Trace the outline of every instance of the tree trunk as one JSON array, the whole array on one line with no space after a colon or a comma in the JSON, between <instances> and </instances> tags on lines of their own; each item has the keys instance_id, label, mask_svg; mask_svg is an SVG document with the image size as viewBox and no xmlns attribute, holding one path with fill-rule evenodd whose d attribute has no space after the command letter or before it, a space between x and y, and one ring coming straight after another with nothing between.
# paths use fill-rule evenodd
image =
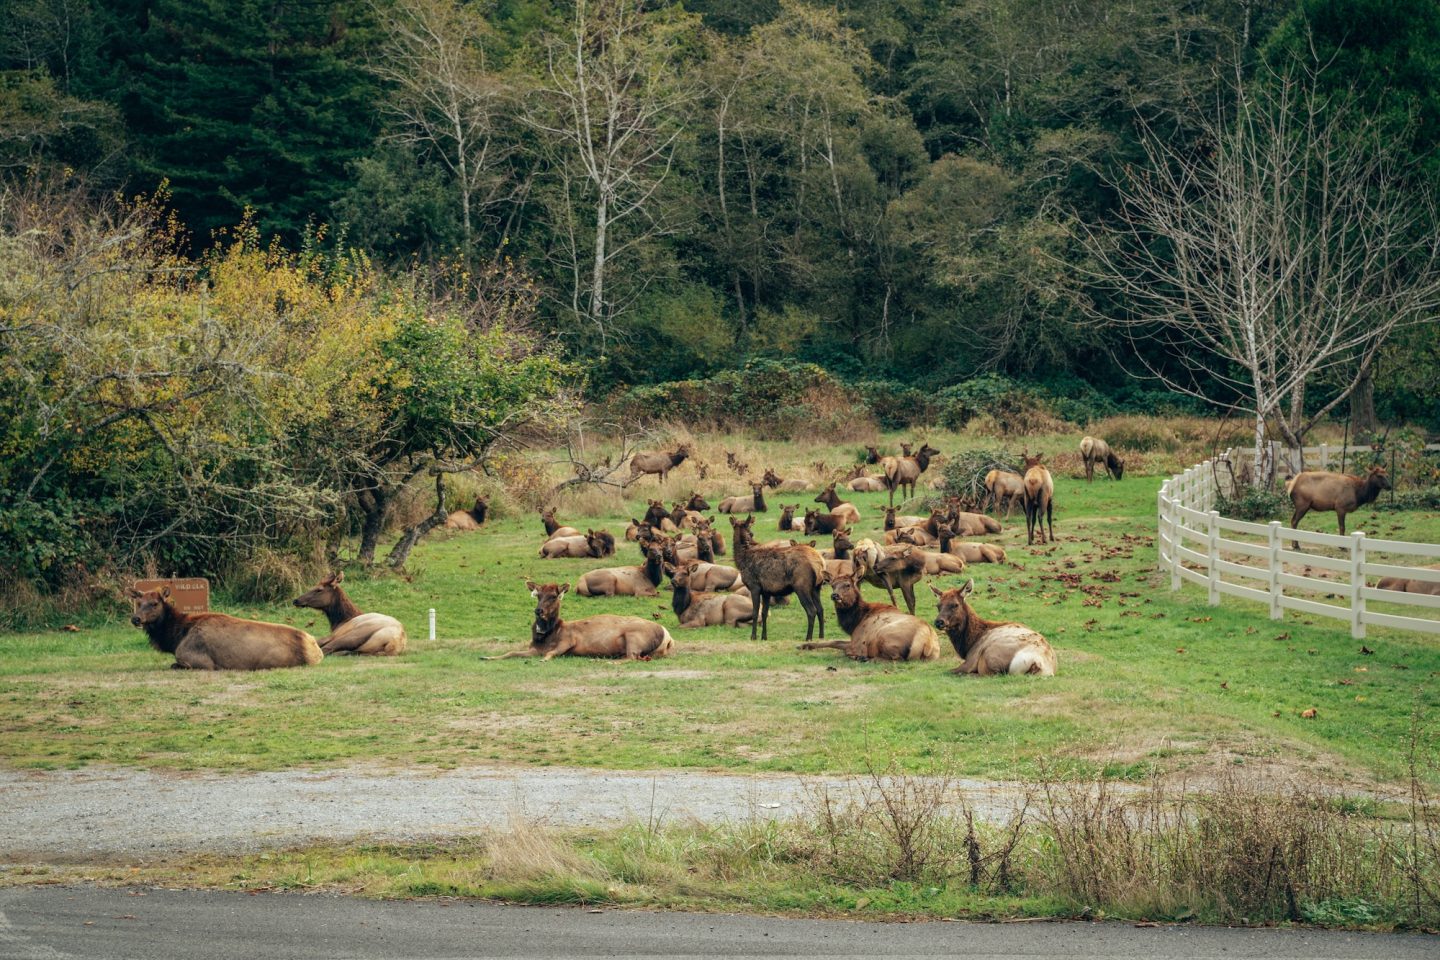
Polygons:
<instances>
[{"instance_id":1,"label":"tree trunk","mask_svg":"<svg viewBox=\"0 0 1440 960\"><path fill-rule=\"evenodd\" d=\"M362 527L360 547L357 560L367 566L373 564L379 538L383 531L391 503L391 491L378 485L374 489L357 492L357 499L364 518Z\"/></svg>"},{"instance_id":2,"label":"tree trunk","mask_svg":"<svg viewBox=\"0 0 1440 960\"><path fill-rule=\"evenodd\" d=\"M1351 431L1357 443L1368 443L1379 430L1379 423L1375 408L1374 391L1374 383L1370 367L1366 365L1360 372L1350 398Z\"/></svg>"},{"instance_id":3,"label":"tree trunk","mask_svg":"<svg viewBox=\"0 0 1440 960\"><path fill-rule=\"evenodd\" d=\"M604 296L604 284L607 253L608 201L602 185L601 193L596 212L596 227L591 292L590 314L600 331L603 350L608 333L605 329Z\"/></svg>"},{"instance_id":4,"label":"tree trunk","mask_svg":"<svg viewBox=\"0 0 1440 960\"><path fill-rule=\"evenodd\" d=\"M1270 486L1273 475L1273 465L1270 461L1270 447L1265 438L1265 423L1263 414L1257 410L1255 422L1254 439L1254 469L1252 479L1252 486L1257 489L1262 489Z\"/></svg>"},{"instance_id":5,"label":"tree trunk","mask_svg":"<svg viewBox=\"0 0 1440 960\"><path fill-rule=\"evenodd\" d=\"M446 522L448 515L445 504L444 485L444 474L436 472L436 508L434 512L419 523L406 529L387 557L387 565L396 570L402 568L414 546L427 534L436 527Z\"/></svg>"}]
</instances>

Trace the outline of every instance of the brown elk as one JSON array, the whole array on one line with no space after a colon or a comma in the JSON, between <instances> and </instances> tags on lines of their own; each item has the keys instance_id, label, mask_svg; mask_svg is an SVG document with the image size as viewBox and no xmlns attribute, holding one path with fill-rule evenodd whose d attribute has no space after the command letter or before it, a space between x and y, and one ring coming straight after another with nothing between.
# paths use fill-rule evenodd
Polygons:
<instances>
[{"instance_id":1,"label":"brown elk","mask_svg":"<svg viewBox=\"0 0 1440 960\"><path fill-rule=\"evenodd\" d=\"M881 461L882 457L878 450L877 446L873 445L866 445L866 456L864 460L864 464L877 464Z\"/></svg>"},{"instance_id":2,"label":"brown elk","mask_svg":"<svg viewBox=\"0 0 1440 960\"><path fill-rule=\"evenodd\" d=\"M1312 508L1326 511L1335 510L1340 535L1345 535L1345 515L1375 501L1381 492L1392 488L1384 467L1372 466L1364 477L1325 471L1306 471L1298 474L1286 483L1285 489L1294 507L1291 524L1293 529L1298 529L1298 523ZM1301 549L1296 541L1294 549Z\"/></svg>"},{"instance_id":3,"label":"brown elk","mask_svg":"<svg viewBox=\"0 0 1440 960\"><path fill-rule=\"evenodd\" d=\"M287 625L241 619L226 614L211 612L188 614L180 611L172 604L168 588L143 592L131 589L128 594L133 603L131 623L145 632L152 647L175 656L174 669L220 670L256 670L314 665L325 656L314 638L306 632Z\"/></svg>"},{"instance_id":4,"label":"brown elk","mask_svg":"<svg viewBox=\"0 0 1440 960\"><path fill-rule=\"evenodd\" d=\"M909 544L917 547L912 554L919 557L925 562L925 576L960 573L965 570L967 562L962 553L945 551L936 552L919 549L915 539L922 532L915 528L908 528L898 532L896 545Z\"/></svg>"},{"instance_id":5,"label":"brown elk","mask_svg":"<svg viewBox=\"0 0 1440 960\"><path fill-rule=\"evenodd\" d=\"M801 504L789 505L780 504L781 513L777 528L783 532L800 532L804 530L803 520L795 521L794 514Z\"/></svg>"},{"instance_id":6,"label":"brown elk","mask_svg":"<svg viewBox=\"0 0 1440 960\"><path fill-rule=\"evenodd\" d=\"M701 592L732 591L743 588L739 570L733 567L704 561L698 561L689 565L690 572L689 581L692 589Z\"/></svg>"},{"instance_id":7,"label":"brown elk","mask_svg":"<svg viewBox=\"0 0 1440 960\"><path fill-rule=\"evenodd\" d=\"M1038 528L1042 544L1046 542L1046 525L1049 529L1049 540L1054 541L1053 524L1053 502L1054 488L1053 479L1048 469L1042 465L1043 454L1038 453L1034 456L1024 455L1025 469L1023 480L1025 488L1024 495L1024 504L1027 522L1027 544L1033 545Z\"/></svg>"},{"instance_id":8,"label":"brown elk","mask_svg":"<svg viewBox=\"0 0 1440 960\"><path fill-rule=\"evenodd\" d=\"M680 465L693 453L688 444L683 444L672 453L658 452L637 452L632 458L630 468L630 476L626 482L626 486L634 482L639 478L646 475L658 475L661 484L666 480L670 471Z\"/></svg>"},{"instance_id":9,"label":"brown elk","mask_svg":"<svg viewBox=\"0 0 1440 960\"><path fill-rule=\"evenodd\" d=\"M575 591L581 596L591 597L602 596L631 596L650 597L657 596L663 573L663 555L661 546L653 541L646 552L646 561L640 565L603 568L589 571L580 577Z\"/></svg>"},{"instance_id":10,"label":"brown elk","mask_svg":"<svg viewBox=\"0 0 1440 960\"><path fill-rule=\"evenodd\" d=\"M832 539L832 549L820 551L828 578L832 581L838 576L854 574L855 566L851 555L855 545L849 538L850 530L846 528L834 532Z\"/></svg>"},{"instance_id":11,"label":"brown elk","mask_svg":"<svg viewBox=\"0 0 1440 960\"><path fill-rule=\"evenodd\" d=\"M916 548L909 545L885 547L869 539L863 539L854 546L855 574L867 582L886 589L893 606L895 588L899 588L906 602L908 611L913 615L916 605L913 586L925 575L926 565L924 559L916 555Z\"/></svg>"},{"instance_id":12,"label":"brown elk","mask_svg":"<svg viewBox=\"0 0 1440 960\"><path fill-rule=\"evenodd\" d=\"M647 510L643 517L643 521L658 530L668 533L675 532L678 528L676 524L671 521L670 513L666 509L662 501L658 500L647 500Z\"/></svg>"},{"instance_id":13,"label":"brown elk","mask_svg":"<svg viewBox=\"0 0 1440 960\"><path fill-rule=\"evenodd\" d=\"M685 505L687 510L698 512L709 511L711 508L710 504L697 492L693 491Z\"/></svg>"},{"instance_id":14,"label":"brown elk","mask_svg":"<svg viewBox=\"0 0 1440 960\"><path fill-rule=\"evenodd\" d=\"M1058 667L1054 651L1042 635L1027 626L1017 623L985 620L977 615L966 599L973 593L974 583L971 579L960 587L942 591L931 585L939 606L935 626L946 633L962 663L953 673L987 675L1010 674L1035 674L1053 677Z\"/></svg>"},{"instance_id":15,"label":"brown elk","mask_svg":"<svg viewBox=\"0 0 1440 960\"><path fill-rule=\"evenodd\" d=\"M489 496L479 496L471 509L455 511L450 513L444 525L446 529L464 532L476 531L485 522L489 509Z\"/></svg>"},{"instance_id":16,"label":"brown elk","mask_svg":"<svg viewBox=\"0 0 1440 960\"><path fill-rule=\"evenodd\" d=\"M941 554L950 554L964 559L966 563L1004 563L1007 558L1005 550L997 545L961 542L956 536L954 531L947 522L939 527L938 547Z\"/></svg>"},{"instance_id":17,"label":"brown elk","mask_svg":"<svg viewBox=\"0 0 1440 960\"><path fill-rule=\"evenodd\" d=\"M734 627L752 621L754 617L753 603L749 595L727 594L699 591L694 585L695 564L684 564L670 570L674 590L672 606L681 627L693 628L722 625Z\"/></svg>"},{"instance_id":18,"label":"brown elk","mask_svg":"<svg viewBox=\"0 0 1440 960\"><path fill-rule=\"evenodd\" d=\"M562 558L601 558L614 555L615 543L613 536L605 531L587 530L586 534L579 536L558 536L542 544L539 553L540 557L549 559Z\"/></svg>"},{"instance_id":19,"label":"brown elk","mask_svg":"<svg viewBox=\"0 0 1440 960\"><path fill-rule=\"evenodd\" d=\"M826 486L812 502L824 504L831 513L842 518L845 523L851 524L858 522L861 516L859 510L852 504L839 498L835 489L836 484L832 482Z\"/></svg>"},{"instance_id":20,"label":"brown elk","mask_svg":"<svg viewBox=\"0 0 1440 960\"><path fill-rule=\"evenodd\" d=\"M762 480L762 484L779 493L804 491L810 486L804 480L796 479L784 480L777 475L772 468L766 468Z\"/></svg>"},{"instance_id":21,"label":"brown elk","mask_svg":"<svg viewBox=\"0 0 1440 960\"><path fill-rule=\"evenodd\" d=\"M890 506L885 509L885 518L883 526L884 531L891 531L903 527L917 526L925 523L931 518L914 515L897 515L897 510L894 506Z\"/></svg>"},{"instance_id":22,"label":"brown elk","mask_svg":"<svg viewBox=\"0 0 1440 960\"><path fill-rule=\"evenodd\" d=\"M731 516L737 568L752 597L759 599L760 609L759 616L752 620L752 641L756 639L757 629L768 641L768 612L774 600L795 593L808 618L806 640L812 639L815 623L818 619L820 640L824 638L824 614L819 592L825 576L823 560L814 548L798 544L785 547L758 547L753 536L754 516L749 516L743 522Z\"/></svg>"},{"instance_id":23,"label":"brown elk","mask_svg":"<svg viewBox=\"0 0 1440 960\"><path fill-rule=\"evenodd\" d=\"M888 488L883 476L865 475L849 480L848 485L849 489L854 492L885 492Z\"/></svg>"},{"instance_id":24,"label":"brown elk","mask_svg":"<svg viewBox=\"0 0 1440 960\"><path fill-rule=\"evenodd\" d=\"M847 520L843 517L834 513L822 513L817 510L812 509L805 512L803 523L804 533L808 536L831 534L848 525Z\"/></svg>"},{"instance_id":25,"label":"brown elk","mask_svg":"<svg viewBox=\"0 0 1440 960\"><path fill-rule=\"evenodd\" d=\"M573 527L562 525L556 520L556 508L552 507L539 511L547 540L559 537L581 536L579 530Z\"/></svg>"},{"instance_id":26,"label":"brown elk","mask_svg":"<svg viewBox=\"0 0 1440 960\"><path fill-rule=\"evenodd\" d=\"M998 515L1002 500L1005 505L1005 517L1008 521L1016 501L1023 502L1024 490L1024 480L1019 474L999 469L991 469L985 477L985 485L990 504Z\"/></svg>"},{"instance_id":27,"label":"brown elk","mask_svg":"<svg viewBox=\"0 0 1440 960\"><path fill-rule=\"evenodd\" d=\"M1087 482L1092 482L1096 464L1101 464L1109 476L1118 481L1123 477L1124 461L1117 456L1105 440L1085 435L1080 444L1080 451L1085 470Z\"/></svg>"},{"instance_id":28,"label":"brown elk","mask_svg":"<svg viewBox=\"0 0 1440 960\"><path fill-rule=\"evenodd\" d=\"M905 455L898 457L887 457L882 460L891 505L893 505L894 495L898 488L904 496L908 487L908 496L913 497L919 476L927 469L931 460L941 452L925 443L913 456L908 453L908 445L902 444L906 451Z\"/></svg>"},{"instance_id":29,"label":"brown elk","mask_svg":"<svg viewBox=\"0 0 1440 960\"><path fill-rule=\"evenodd\" d=\"M1424 580L1400 577L1384 577L1377 584L1378 589L1432 596L1440 596L1440 580ZM1424 569L1435 570L1440 570L1440 565L1433 565Z\"/></svg>"},{"instance_id":30,"label":"brown elk","mask_svg":"<svg viewBox=\"0 0 1440 960\"><path fill-rule=\"evenodd\" d=\"M704 520L703 514L689 509L685 501L678 501L673 503L669 518L674 527L679 530L695 527Z\"/></svg>"},{"instance_id":31,"label":"brown elk","mask_svg":"<svg viewBox=\"0 0 1440 960\"><path fill-rule=\"evenodd\" d=\"M728 466L738 475L743 477L749 474L749 464L739 460L733 452L726 450L726 461Z\"/></svg>"},{"instance_id":32,"label":"brown elk","mask_svg":"<svg viewBox=\"0 0 1440 960\"><path fill-rule=\"evenodd\" d=\"M536 600L530 647L482 660L500 660L518 657L539 657L546 661L561 655L619 658L629 660L658 659L673 652L674 640L662 625L639 617L602 614L567 623L560 616L560 598L569 590L570 584L538 584L527 580L526 585Z\"/></svg>"},{"instance_id":33,"label":"brown elk","mask_svg":"<svg viewBox=\"0 0 1440 960\"><path fill-rule=\"evenodd\" d=\"M752 495L747 497L739 496L727 497L721 500L717 508L719 512L728 514L741 513L767 512L768 509L764 499L764 484L751 482Z\"/></svg>"},{"instance_id":34,"label":"brown elk","mask_svg":"<svg viewBox=\"0 0 1440 960\"><path fill-rule=\"evenodd\" d=\"M324 613L329 621L330 634L317 642L325 655L346 654L392 656L404 653L407 643L407 634L402 624L396 618L378 613L364 613L355 606L342 588L343 572L336 572L293 601L294 607L316 609Z\"/></svg>"},{"instance_id":35,"label":"brown elk","mask_svg":"<svg viewBox=\"0 0 1440 960\"><path fill-rule=\"evenodd\" d=\"M848 657L858 660L910 661L933 660L939 658L939 644L934 629L917 617L903 613L892 605L866 602L861 595L859 584L853 576L839 576L832 581L832 600L838 621L850 639L825 643L808 643L798 646L801 650L840 649Z\"/></svg>"}]
</instances>

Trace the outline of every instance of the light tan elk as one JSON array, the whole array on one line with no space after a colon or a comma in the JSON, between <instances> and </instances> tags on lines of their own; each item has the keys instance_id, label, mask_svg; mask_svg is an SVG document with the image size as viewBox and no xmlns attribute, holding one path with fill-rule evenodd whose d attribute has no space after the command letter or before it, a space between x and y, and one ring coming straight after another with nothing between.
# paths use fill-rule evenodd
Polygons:
<instances>
[{"instance_id":1,"label":"light tan elk","mask_svg":"<svg viewBox=\"0 0 1440 960\"><path fill-rule=\"evenodd\" d=\"M606 531L588 530L583 536L558 536L545 542L538 553L540 557L549 559L560 558L602 558L614 554L614 537Z\"/></svg>"},{"instance_id":2,"label":"light tan elk","mask_svg":"<svg viewBox=\"0 0 1440 960\"><path fill-rule=\"evenodd\" d=\"M913 615L916 607L913 585L925 576L926 564L922 558L916 555L916 548L907 545L883 546L870 539L863 539L855 544L853 555L856 575L862 580L886 589L893 606L895 590L898 586L907 604L908 611Z\"/></svg>"},{"instance_id":3,"label":"light tan elk","mask_svg":"<svg viewBox=\"0 0 1440 960\"><path fill-rule=\"evenodd\" d=\"M820 639L824 639L824 613L819 591L825 577L823 560L817 551L805 545L757 547L753 534L753 515L741 521L732 516L730 520L732 527L736 565L751 596L759 600L759 615L752 620L752 641L756 639L757 629L768 641L768 615L770 607L776 599L794 593L805 611L807 619L807 640L812 639L815 623L818 619Z\"/></svg>"},{"instance_id":4,"label":"light tan elk","mask_svg":"<svg viewBox=\"0 0 1440 960\"><path fill-rule=\"evenodd\" d=\"M1056 673L1057 661L1054 651L1042 635L1023 624L985 620L977 615L967 601L975 586L971 579L960 587L942 591L931 585L939 606L935 626L946 633L962 663L953 673L987 675L1010 674L1035 674L1051 676Z\"/></svg>"},{"instance_id":5,"label":"light tan elk","mask_svg":"<svg viewBox=\"0 0 1440 960\"><path fill-rule=\"evenodd\" d=\"M822 558L828 578L832 581L838 576L853 576L855 569L852 553L855 544L849 539L850 530L846 528L834 532L832 539L832 548L827 551L821 551Z\"/></svg>"},{"instance_id":6,"label":"light tan elk","mask_svg":"<svg viewBox=\"0 0 1440 960\"><path fill-rule=\"evenodd\" d=\"M766 468L761 482L769 488L778 493L796 492L806 490L810 487L806 481L794 478L786 480L779 477L772 468Z\"/></svg>"},{"instance_id":7,"label":"light tan elk","mask_svg":"<svg viewBox=\"0 0 1440 960\"><path fill-rule=\"evenodd\" d=\"M1053 502L1054 488L1053 479L1049 471L1041 462L1043 455L1038 453L1033 457L1025 454L1024 491L1024 501L1027 523L1027 544L1033 545L1038 528L1042 545L1047 542L1045 527L1049 526L1049 540L1053 542Z\"/></svg>"},{"instance_id":8,"label":"light tan elk","mask_svg":"<svg viewBox=\"0 0 1440 960\"><path fill-rule=\"evenodd\" d=\"M693 453L688 444L683 444L672 453L658 452L637 452L632 458L630 468L631 472L626 484L627 486L644 475L657 475L661 484L666 480L670 471L683 463Z\"/></svg>"},{"instance_id":9,"label":"light tan elk","mask_svg":"<svg viewBox=\"0 0 1440 960\"><path fill-rule=\"evenodd\" d=\"M836 493L834 482L826 486L812 502L824 504L828 508L830 513L839 517L845 524L853 524L858 522L861 515L858 509L851 503L841 500Z\"/></svg>"},{"instance_id":10,"label":"light tan elk","mask_svg":"<svg viewBox=\"0 0 1440 960\"><path fill-rule=\"evenodd\" d=\"M1285 487L1294 507L1291 524L1297 530L1299 522L1312 508L1324 511L1334 510L1337 516L1339 533L1345 536L1345 516L1359 508L1376 500L1382 491L1391 489L1391 484L1384 468L1373 465L1364 477L1324 471L1308 471L1300 473L1287 482ZM1296 550L1300 549L1297 541L1293 545Z\"/></svg>"},{"instance_id":11,"label":"light tan elk","mask_svg":"<svg viewBox=\"0 0 1440 960\"><path fill-rule=\"evenodd\" d=\"M1440 580L1423 580L1411 578L1395 577L1384 577L1377 584L1378 589L1432 596L1440 596ZM1440 570L1440 565L1433 565L1425 569Z\"/></svg>"},{"instance_id":12,"label":"light tan elk","mask_svg":"<svg viewBox=\"0 0 1440 960\"><path fill-rule=\"evenodd\" d=\"M657 596L663 572L662 548L653 541L647 552L645 562L637 566L624 566L598 569L587 572L578 579L576 592L581 596L631 596L650 597Z\"/></svg>"},{"instance_id":13,"label":"light tan elk","mask_svg":"<svg viewBox=\"0 0 1440 960\"><path fill-rule=\"evenodd\" d=\"M330 624L330 634L317 642L325 655L348 654L384 656L395 656L404 652L407 645L407 634L402 624L395 618L381 613L364 613L349 599L342 587L343 572L336 572L293 601L295 607L317 609L325 614Z\"/></svg>"},{"instance_id":14,"label":"light tan elk","mask_svg":"<svg viewBox=\"0 0 1440 960\"><path fill-rule=\"evenodd\" d=\"M518 657L538 657L546 661L562 655L617 658L629 660L656 659L669 655L673 651L674 641L667 629L656 622L638 617L601 614L567 623L560 616L561 597L569 590L570 584L538 584L527 580L526 585L536 602L530 647L483 660L500 660Z\"/></svg>"},{"instance_id":15,"label":"light tan elk","mask_svg":"<svg viewBox=\"0 0 1440 960\"><path fill-rule=\"evenodd\" d=\"M169 589L157 591L128 591L133 603L131 624L142 629L155 649L174 655L173 669L221 670L255 670L312 665L323 659L323 653L311 634L290 626L266 622L246 620L215 612L188 614L177 610L170 601Z\"/></svg>"},{"instance_id":16,"label":"light tan elk","mask_svg":"<svg viewBox=\"0 0 1440 960\"><path fill-rule=\"evenodd\" d=\"M852 479L848 483L849 489L854 492L885 492L888 488L884 477L876 475L867 475Z\"/></svg>"},{"instance_id":17,"label":"light tan elk","mask_svg":"<svg viewBox=\"0 0 1440 960\"><path fill-rule=\"evenodd\" d=\"M1006 563L1007 557L1004 548L991 544L961 542L947 522L939 526L938 548L941 553L953 555L964 559L966 563Z\"/></svg>"},{"instance_id":18,"label":"light tan elk","mask_svg":"<svg viewBox=\"0 0 1440 960\"><path fill-rule=\"evenodd\" d=\"M556 518L556 508L551 507L540 511L540 515L544 526L546 540L561 537L581 536L580 531L576 528L560 524Z\"/></svg>"},{"instance_id":19,"label":"light tan elk","mask_svg":"<svg viewBox=\"0 0 1440 960\"><path fill-rule=\"evenodd\" d=\"M698 561L690 565L689 583L692 589L701 592L733 591L744 589L738 568L704 561Z\"/></svg>"},{"instance_id":20,"label":"light tan elk","mask_svg":"<svg viewBox=\"0 0 1440 960\"><path fill-rule=\"evenodd\" d=\"M685 564L673 569L672 579L674 590L672 606L681 627L693 628L722 625L734 627L751 621L754 616L753 602L748 595L724 594L694 590L692 581L696 565Z\"/></svg>"},{"instance_id":21,"label":"light tan elk","mask_svg":"<svg viewBox=\"0 0 1440 960\"><path fill-rule=\"evenodd\" d=\"M890 496L890 504L893 505L894 495L898 488L903 494L913 498L915 491L915 486L920 476L928 467L932 458L938 455L940 451L931 447L926 443L912 456L908 454L908 445L901 445L907 449L907 455L900 457L884 457L882 463Z\"/></svg>"},{"instance_id":22,"label":"light tan elk","mask_svg":"<svg viewBox=\"0 0 1440 960\"><path fill-rule=\"evenodd\" d=\"M733 496L722 499L717 508L719 512L728 514L765 512L769 511L764 499L764 484L751 482L752 495L748 496Z\"/></svg>"},{"instance_id":23,"label":"light tan elk","mask_svg":"<svg viewBox=\"0 0 1440 960\"><path fill-rule=\"evenodd\" d=\"M1005 505L1005 518L1008 520L1017 501L1023 502L1024 488L1023 478L1019 474L999 469L992 469L986 475L985 484L990 504L998 515L1002 500Z\"/></svg>"},{"instance_id":24,"label":"light tan elk","mask_svg":"<svg viewBox=\"0 0 1440 960\"><path fill-rule=\"evenodd\" d=\"M967 561L959 552L934 552L916 548L911 554L921 558L925 564L925 576L964 573ZM898 532L898 544L914 544L914 536L920 532L913 527ZM948 526L941 529L948 530Z\"/></svg>"},{"instance_id":25,"label":"light tan elk","mask_svg":"<svg viewBox=\"0 0 1440 960\"><path fill-rule=\"evenodd\" d=\"M858 583L853 576L839 576L832 581L832 600L839 623L849 636L849 640L801 644L800 650L839 649L848 657L858 660L908 661L935 660L939 655L939 645L934 629L917 617L903 613L892 605L867 602L863 600Z\"/></svg>"},{"instance_id":26,"label":"light tan elk","mask_svg":"<svg viewBox=\"0 0 1440 960\"><path fill-rule=\"evenodd\" d=\"M1117 456L1105 440L1085 435L1080 444L1080 451L1085 469L1087 482L1093 481L1094 469L1097 464L1102 465L1110 477L1117 481L1123 478L1124 461Z\"/></svg>"},{"instance_id":27,"label":"light tan elk","mask_svg":"<svg viewBox=\"0 0 1440 960\"><path fill-rule=\"evenodd\" d=\"M481 496L476 499L473 507L469 510L461 510L450 513L444 526L448 529L463 532L468 532L476 530L485 522L489 509L489 496Z\"/></svg>"}]
</instances>

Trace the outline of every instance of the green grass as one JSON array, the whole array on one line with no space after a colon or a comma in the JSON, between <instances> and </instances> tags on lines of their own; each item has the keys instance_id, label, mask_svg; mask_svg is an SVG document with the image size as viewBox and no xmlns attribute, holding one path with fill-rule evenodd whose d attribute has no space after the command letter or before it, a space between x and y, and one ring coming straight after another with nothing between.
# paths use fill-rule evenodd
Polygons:
<instances>
[{"instance_id":1,"label":"green grass","mask_svg":"<svg viewBox=\"0 0 1440 960\"><path fill-rule=\"evenodd\" d=\"M75 631L0 637L0 763L49 769L99 763L158 768L249 770L358 763L449 766L502 762L623 768L684 767L749 771L845 772L879 760L920 772L943 760L961 775L1010 779L1059 761L1078 772L1142 777L1152 768L1208 770L1242 763L1333 778L1399 778L1412 712L1435 710L1440 645L1417 635L1373 630L1365 657L1342 623L1292 615L1272 623L1260 606L1228 598L1214 609L1195 586L1173 595L1154 569L1156 475L1087 483L1057 472L1057 546L1028 549L1021 519L998 537L1016 565L973 565L981 615L1023 621L1045 633L1060 652L1060 675L1052 679L955 677L948 647L941 663L898 665L848 662L833 652L802 653L804 616L796 603L773 611L770 642L750 642L748 630L676 630L666 591L658 600L565 598L569 618L601 612L659 615L678 640L673 658L644 664L579 660L481 662L479 658L526 644L532 607L523 579L571 581L597 562L538 560L539 523L533 515L496 517L482 532L424 543L414 552L410 577L349 575L346 586L357 605L399 616L411 634L411 652L397 659L332 658L311 669L248 674L207 674L168 670L170 659L149 649L118 604ZM1376 535L1440 538L1440 514L1365 512L1351 524ZM325 630L324 619L286 605L239 608L221 601L220 610ZM602 518L561 515L579 527L604 525L618 535L652 486L641 482L627 507ZM877 534L885 495L856 495L862 536ZM692 472L678 481L713 494L740 491L737 480L697 483ZM775 509L758 520L764 538L777 537ZM426 639L426 610L438 609L438 640ZM635 545L622 542L616 563L638 562ZM919 615L933 617L933 597L921 588ZM1316 517L1306 527L1331 531L1334 518ZM849 448L827 451L835 464L850 459ZM840 635L826 597L828 634Z\"/></svg>"}]
</instances>

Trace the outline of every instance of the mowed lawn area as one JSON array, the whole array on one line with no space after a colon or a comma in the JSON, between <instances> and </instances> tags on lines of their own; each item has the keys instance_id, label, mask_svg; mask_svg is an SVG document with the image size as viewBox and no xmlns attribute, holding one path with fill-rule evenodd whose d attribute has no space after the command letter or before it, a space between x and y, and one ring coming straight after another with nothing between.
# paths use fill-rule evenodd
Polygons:
<instances>
[{"instance_id":1,"label":"mowed lawn area","mask_svg":"<svg viewBox=\"0 0 1440 960\"><path fill-rule=\"evenodd\" d=\"M769 642L751 642L748 629L679 630L663 588L659 599L566 597L567 618L602 612L657 616L677 638L676 655L656 662L480 660L527 643L533 605L523 580L570 581L596 565L639 562L635 544L621 542L614 561L539 560L540 525L534 514L497 516L482 532L427 541L415 551L409 577L347 575L350 596L361 608L398 615L410 631L411 651L400 659L329 658L315 668L244 674L172 672L169 657L152 651L118 606L78 630L0 636L0 761L15 767L53 768L103 764L182 769L245 770L372 763L381 765L556 764L632 769L686 767L739 771L850 772L877 766L1005 779L1051 770L1140 778L1155 768L1205 775L1236 765L1324 780L1387 781L1402 777L1415 712L1433 719L1440 700L1440 642L1417 635L1372 630L1364 652L1342 623L1289 614L1283 623L1268 620L1262 607L1234 600L1212 609L1198 587L1173 594L1155 568L1155 504L1160 475L1085 482L1057 472L1056 545L1026 548L1023 518L1013 517L1000 537L1012 564L971 566L981 616L1020 620L1045 633L1059 651L1060 673L1054 679L958 677L949 643L939 663L890 665L847 661L835 651L802 652L804 614L795 602L773 611ZM1351 529L1432 541L1440 534L1440 515L1365 510L1352 518ZM324 618L285 604L240 609L220 603L227 612L297 624L323 636ZM632 486L629 514L561 517L579 528L603 526L621 537L626 515L638 515L654 481ZM852 495L864 515L855 536L879 536L884 494ZM778 537L776 503L810 502L811 494L776 497L757 525L765 539ZM698 482L685 478L709 495L745 492L738 480ZM918 615L933 619L935 599L921 586ZM426 611L438 610L438 639L427 641ZM1306 528L1334 531L1330 514L1307 519ZM841 637L826 591L827 638ZM883 591L866 587L867 600L884 600Z\"/></svg>"}]
</instances>

